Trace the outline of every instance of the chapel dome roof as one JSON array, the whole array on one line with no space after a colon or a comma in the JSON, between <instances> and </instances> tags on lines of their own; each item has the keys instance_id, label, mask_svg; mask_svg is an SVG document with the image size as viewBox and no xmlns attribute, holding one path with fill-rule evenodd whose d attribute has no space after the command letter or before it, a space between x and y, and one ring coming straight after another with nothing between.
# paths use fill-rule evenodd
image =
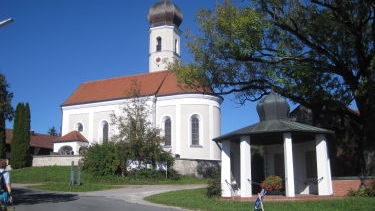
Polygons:
<instances>
[{"instance_id":1,"label":"chapel dome roof","mask_svg":"<svg viewBox=\"0 0 375 211\"><path fill-rule=\"evenodd\" d=\"M260 121L273 120L284 119L288 119L288 115L290 110L290 107L286 100L282 97L278 95L273 92L272 91L269 95L261 99L257 105L257 110L260 120Z\"/></svg>"},{"instance_id":2,"label":"chapel dome roof","mask_svg":"<svg viewBox=\"0 0 375 211\"><path fill-rule=\"evenodd\" d=\"M183 15L180 9L172 2L168 0L162 0L162 1L155 3L149 10L148 15L148 19L152 27L155 27L165 25L174 25L178 27L182 23L183 17Z\"/></svg>"}]
</instances>

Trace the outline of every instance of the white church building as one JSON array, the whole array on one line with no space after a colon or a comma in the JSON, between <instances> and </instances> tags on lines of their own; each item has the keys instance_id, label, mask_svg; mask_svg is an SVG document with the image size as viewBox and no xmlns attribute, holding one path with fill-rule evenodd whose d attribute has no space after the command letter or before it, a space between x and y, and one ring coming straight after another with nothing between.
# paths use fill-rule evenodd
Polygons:
<instances>
[{"instance_id":1,"label":"white church building","mask_svg":"<svg viewBox=\"0 0 375 211\"><path fill-rule=\"evenodd\" d=\"M185 159L197 159L213 161L220 160L221 153L218 145L211 140L220 135L221 119L221 104L223 99L203 89L199 90L193 89L179 82L173 72L167 70L167 65L180 59L180 38L181 32L179 27L183 19L183 15L178 6L167 0L155 3L149 10L148 19L150 23L149 36L149 73L99 80L82 83L68 98L61 106L62 110L62 138L54 144L54 153L64 153L69 152L77 156L82 148L95 144L100 144L110 140L112 136L118 133L117 128L111 124L111 114L121 115L124 105L131 100L130 92L135 83L142 97L147 98L147 104L151 109L149 118L154 126L161 129L162 135L166 138L166 142L163 146L165 150L169 151L178 158ZM78 135L73 131L78 131L83 137Z\"/></svg>"}]
</instances>

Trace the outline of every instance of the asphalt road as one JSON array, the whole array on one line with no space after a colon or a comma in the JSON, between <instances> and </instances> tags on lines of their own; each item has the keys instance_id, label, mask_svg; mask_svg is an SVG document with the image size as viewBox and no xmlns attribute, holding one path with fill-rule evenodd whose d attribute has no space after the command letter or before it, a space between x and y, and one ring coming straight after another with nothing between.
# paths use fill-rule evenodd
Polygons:
<instances>
[{"instance_id":1,"label":"asphalt road","mask_svg":"<svg viewBox=\"0 0 375 211\"><path fill-rule=\"evenodd\" d=\"M136 203L131 203L124 200L103 196L96 196L84 195L65 193L57 193L38 191L29 189L21 188L14 188L15 210L20 211L82 211L152 211L162 211L166 210L175 211L180 209L169 208L165 207L158 207Z\"/></svg>"}]
</instances>

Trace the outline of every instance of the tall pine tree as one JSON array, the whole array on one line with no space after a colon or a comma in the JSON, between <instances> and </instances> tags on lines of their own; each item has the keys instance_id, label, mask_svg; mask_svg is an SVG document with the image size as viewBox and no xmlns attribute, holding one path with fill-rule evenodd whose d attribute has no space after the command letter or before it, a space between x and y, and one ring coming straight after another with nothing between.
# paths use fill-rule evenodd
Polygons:
<instances>
[{"instance_id":1,"label":"tall pine tree","mask_svg":"<svg viewBox=\"0 0 375 211\"><path fill-rule=\"evenodd\" d=\"M23 134L24 136L22 144L22 148L24 155L23 159L24 165L23 167L30 166L31 162L30 147L30 133L31 133L30 129L31 121L30 108L28 103L27 102L24 106L24 121Z\"/></svg>"},{"instance_id":2,"label":"tall pine tree","mask_svg":"<svg viewBox=\"0 0 375 211\"><path fill-rule=\"evenodd\" d=\"M14 124L13 133L13 137L11 145L11 157L10 161L12 168L16 169L26 167L30 158L29 153L30 131L30 113L29 104L19 103L16 108Z\"/></svg>"},{"instance_id":3,"label":"tall pine tree","mask_svg":"<svg viewBox=\"0 0 375 211\"><path fill-rule=\"evenodd\" d=\"M20 135L21 133L21 125L23 113L23 105L22 103L18 103L16 108L14 121L13 126L13 135L11 143L11 152L10 163L13 169L14 168L19 168L20 164L19 159L19 145L21 137Z\"/></svg>"}]
</instances>

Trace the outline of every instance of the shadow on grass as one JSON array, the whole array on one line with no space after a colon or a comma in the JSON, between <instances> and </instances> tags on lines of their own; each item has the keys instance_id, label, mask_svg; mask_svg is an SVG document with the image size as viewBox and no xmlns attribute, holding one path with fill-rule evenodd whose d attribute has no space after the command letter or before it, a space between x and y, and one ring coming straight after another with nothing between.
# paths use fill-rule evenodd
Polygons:
<instances>
[{"instance_id":1,"label":"shadow on grass","mask_svg":"<svg viewBox=\"0 0 375 211\"><path fill-rule=\"evenodd\" d=\"M14 205L29 205L47 203L56 203L74 201L79 199L79 196L76 194L53 193L47 192L43 192L34 190L19 188L13 188Z\"/></svg>"}]
</instances>

